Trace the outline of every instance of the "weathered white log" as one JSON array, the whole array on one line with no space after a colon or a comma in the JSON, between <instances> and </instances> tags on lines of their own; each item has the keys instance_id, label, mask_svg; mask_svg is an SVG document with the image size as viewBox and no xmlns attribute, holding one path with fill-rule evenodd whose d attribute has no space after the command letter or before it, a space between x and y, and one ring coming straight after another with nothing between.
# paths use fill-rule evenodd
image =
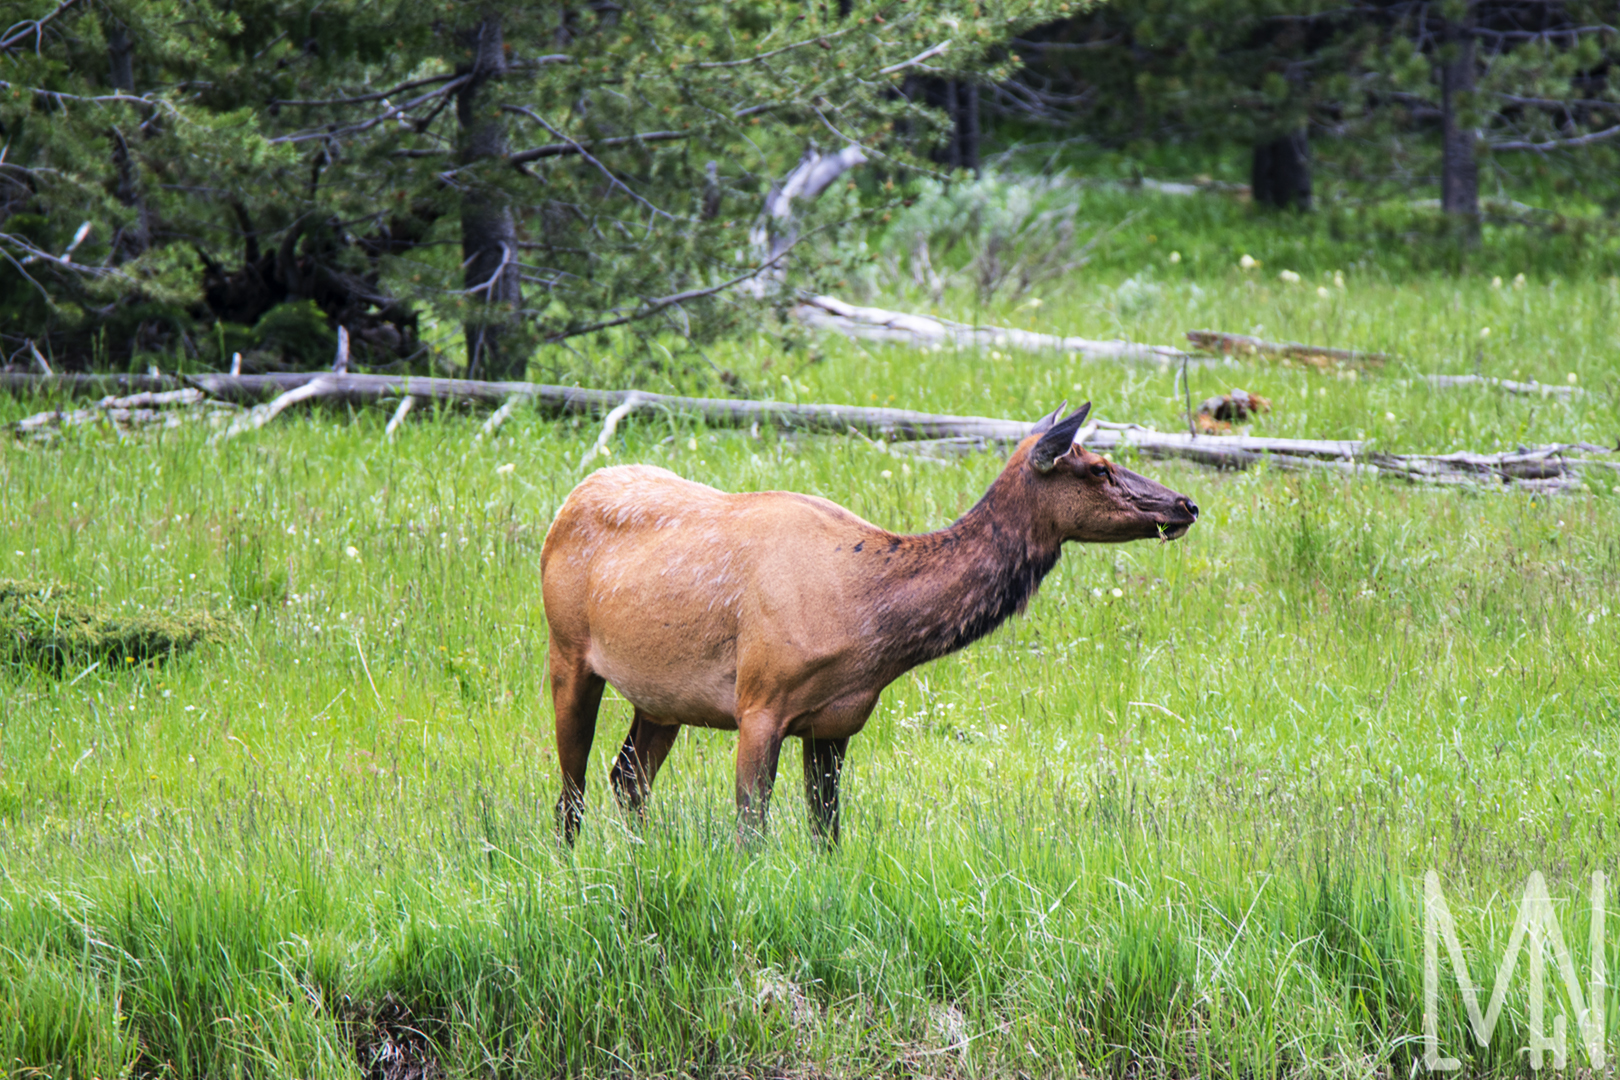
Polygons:
<instances>
[{"instance_id":1,"label":"weathered white log","mask_svg":"<svg viewBox=\"0 0 1620 1080\"><path fill-rule=\"evenodd\" d=\"M1372 451L1361 441L1302 440L1160 432L1134 425L1099 422L1096 431L1084 440L1092 450L1109 453L1132 450L1145 457L1183 459L1221 469L1245 469L1261 463L1286 470L1330 471L1348 475L1392 478L1433 485L1496 486L1551 493L1579 487L1586 471L1620 472L1620 451L1587 443L1555 444L1493 454L1464 452L1438 455L1394 454ZM1009 438L972 436L924 440L890 446L890 452L938 458L1006 447ZM1589 455L1614 455L1612 460Z\"/></svg>"},{"instance_id":2,"label":"weathered white log","mask_svg":"<svg viewBox=\"0 0 1620 1080\"><path fill-rule=\"evenodd\" d=\"M0 387L20 394L61 396L111 388L126 390L172 390L190 385L217 399L250 404L319 382L320 388L300 400L355 406L391 402L406 394L426 401L496 408L514 396L548 413L604 415L633 394L639 394L643 406L700 418L711 425L748 427L753 424L798 430L843 431L851 426L893 439L931 438L952 435L1021 436L1029 430L1028 422L981 417L934 414L897 409L844 405L805 405L783 402L685 397L637 391L611 391L523 382L503 382L383 375L298 372L249 375L127 376L65 375L49 378L0 372Z\"/></svg>"},{"instance_id":3,"label":"weathered white log","mask_svg":"<svg viewBox=\"0 0 1620 1080\"><path fill-rule=\"evenodd\" d=\"M236 420L222 438L259 427L300 400L364 404L405 397L513 408L524 400L554 412L604 414L612 421L598 437L596 453L605 448L618 422L636 408L656 408L699 418L710 424L743 427L768 424L789 430L845 432L854 428L884 450L934 457L1011 444L1029 434L1030 422L852 406L676 397L637 391L604 391L523 383L500 383L388 376L285 373L281 375L192 377L199 390L247 400L280 390L279 396ZM1559 491L1579 485L1583 471L1620 472L1620 450L1587 443L1555 444L1493 454L1399 455L1373 451L1362 441L1293 439L1240 435L1217 436L1158 431L1139 425L1097 421L1086 442L1103 452L1132 451L1145 457L1185 459L1219 468L1246 468L1263 462L1277 468L1319 470L1400 478L1429 484L1510 486L1531 491ZM72 377L33 378L33 385L77 386ZM44 413L24 423L60 423L63 413ZM117 410L80 410L97 418ZM21 386L13 375L0 386ZM883 440L917 440L903 444Z\"/></svg>"},{"instance_id":4,"label":"weathered white log","mask_svg":"<svg viewBox=\"0 0 1620 1080\"><path fill-rule=\"evenodd\" d=\"M969 325L935 317L853 305L827 295L805 298L794 310L795 318L811 328L838 332L859 340L907 344L915 346L940 345L975 348L1005 348L1032 351L1076 352L1090 358L1158 363L1182 362L1189 354L1173 347L1140 344L1122 340L1106 341L1039 333L1015 328Z\"/></svg>"},{"instance_id":5,"label":"weathered white log","mask_svg":"<svg viewBox=\"0 0 1620 1080\"><path fill-rule=\"evenodd\" d=\"M170 391L147 391L125 396L106 396L90 407L70 411L54 410L37 413L17 421L12 428L17 435L48 439L60 428L107 421L115 426L141 426L157 424L170 428L198 419L212 419L240 407L221 401L209 402L201 391L192 388Z\"/></svg>"},{"instance_id":6,"label":"weathered white log","mask_svg":"<svg viewBox=\"0 0 1620 1080\"><path fill-rule=\"evenodd\" d=\"M1425 381L1438 388L1444 388L1474 385L1486 386L1514 394L1545 397L1554 396L1567 399L1582 393L1579 387L1567 385L1545 384L1534 381L1524 382L1474 375L1450 375L1433 374L1422 376Z\"/></svg>"},{"instance_id":7,"label":"weathered white log","mask_svg":"<svg viewBox=\"0 0 1620 1080\"><path fill-rule=\"evenodd\" d=\"M167 406L179 406L200 404L207 399L203 392L195 388L186 388L181 390L167 391L148 391L126 396L106 396L95 404L97 408L107 409L120 408L126 409L137 408L161 408Z\"/></svg>"}]
</instances>

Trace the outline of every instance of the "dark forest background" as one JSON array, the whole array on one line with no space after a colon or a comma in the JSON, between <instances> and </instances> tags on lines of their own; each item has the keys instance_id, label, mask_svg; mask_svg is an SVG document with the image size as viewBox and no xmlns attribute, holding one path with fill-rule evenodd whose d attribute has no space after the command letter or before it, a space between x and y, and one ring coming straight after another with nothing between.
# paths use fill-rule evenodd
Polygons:
<instances>
[{"instance_id":1,"label":"dark forest background","mask_svg":"<svg viewBox=\"0 0 1620 1080\"><path fill-rule=\"evenodd\" d=\"M356 368L522 378L543 350L607 345L654 365L752 325L796 294L845 279L857 235L875 229L925 181L983 171L1098 173L1243 190L1255 215L1310 214L1328 206L1392 200L1435 211L1427 242L1466 253L1492 217L1538 230L1584 230L1611 247L1619 203L1620 93L1614 4L1580 0L1316 1L1164 0L1089 6L1047 3L608 3L527 6L290 0L24 0L7 4L0 46L0 361L9 370L160 369L295 368L328 364L340 325L353 336Z\"/></svg>"}]
</instances>

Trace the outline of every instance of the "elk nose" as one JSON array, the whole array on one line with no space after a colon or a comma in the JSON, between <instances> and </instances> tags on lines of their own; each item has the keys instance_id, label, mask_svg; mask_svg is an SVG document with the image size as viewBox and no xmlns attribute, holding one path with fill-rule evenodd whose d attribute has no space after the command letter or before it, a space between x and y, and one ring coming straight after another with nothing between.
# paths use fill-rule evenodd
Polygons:
<instances>
[{"instance_id":1,"label":"elk nose","mask_svg":"<svg viewBox=\"0 0 1620 1080\"><path fill-rule=\"evenodd\" d=\"M1183 497L1179 501L1180 506L1185 510L1195 519L1199 516L1199 509L1197 505L1187 498Z\"/></svg>"}]
</instances>

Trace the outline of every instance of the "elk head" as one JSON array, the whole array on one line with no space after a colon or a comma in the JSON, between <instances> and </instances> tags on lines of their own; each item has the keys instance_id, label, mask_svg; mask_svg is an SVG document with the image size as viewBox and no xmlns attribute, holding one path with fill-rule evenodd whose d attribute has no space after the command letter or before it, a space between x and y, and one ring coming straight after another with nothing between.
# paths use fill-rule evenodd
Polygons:
<instances>
[{"instance_id":1,"label":"elk head","mask_svg":"<svg viewBox=\"0 0 1620 1080\"><path fill-rule=\"evenodd\" d=\"M1037 516L1056 530L1062 540L1108 543L1154 538L1173 540L1185 534L1198 517L1198 507L1186 496L1100 456L1075 440L1090 409L1089 401L1068 417L1060 418L1066 403L1037 423L1025 443L1031 491Z\"/></svg>"}]
</instances>

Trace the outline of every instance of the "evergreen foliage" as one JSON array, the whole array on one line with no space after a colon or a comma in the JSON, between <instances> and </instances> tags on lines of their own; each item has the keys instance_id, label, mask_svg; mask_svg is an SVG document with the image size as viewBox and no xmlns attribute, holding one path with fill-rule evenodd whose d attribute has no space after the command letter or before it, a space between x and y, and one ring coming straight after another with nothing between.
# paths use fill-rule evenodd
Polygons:
<instances>
[{"instance_id":1,"label":"evergreen foliage","mask_svg":"<svg viewBox=\"0 0 1620 1080\"><path fill-rule=\"evenodd\" d=\"M1620 140L1620 84L1613 76L1620 49L1613 5L1582 0L1553 4L1506 0L1456 0L1446 3L1387 0L1329 3L1312 0L1149 0L1138 4L1105 6L1043 27L1013 44L1026 62L1012 88L998 95L999 113L1038 118L1109 146L1160 142L1243 143L1254 150L1253 189L1256 202L1308 205L1310 184L1287 174L1308 167L1304 135L1340 176L1409 187L1441 180L1445 209L1478 215L1478 171L1489 189L1555 154L1596 200L1612 199L1602 178L1614 167Z\"/></svg>"},{"instance_id":2,"label":"evergreen foliage","mask_svg":"<svg viewBox=\"0 0 1620 1080\"><path fill-rule=\"evenodd\" d=\"M944 127L940 113L897 93L907 77L972 72L980 79L1007 78L1011 64L990 57L1007 36L1076 6L1031 0L936 3L896 0L833 5L659 2L530 7L367 0L22 1L0 44L0 335L11 363L28 363L33 344L57 367L144 365L155 353L165 364L222 366L239 350L250 367L326 362L325 339L341 323L354 335L358 364L421 368L452 342L438 322L465 323L473 373L520 377L537 346L621 326L657 356L656 338L698 344L736 325L772 298L778 269L811 278L837 257L819 240L842 223L893 199L894 179L925 168ZM763 277L759 242L749 239L766 195L810 148L855 144L878 166L861 177L866 192L823 199L795 214L800 243Z\"/></svg>"}]
</instances>

